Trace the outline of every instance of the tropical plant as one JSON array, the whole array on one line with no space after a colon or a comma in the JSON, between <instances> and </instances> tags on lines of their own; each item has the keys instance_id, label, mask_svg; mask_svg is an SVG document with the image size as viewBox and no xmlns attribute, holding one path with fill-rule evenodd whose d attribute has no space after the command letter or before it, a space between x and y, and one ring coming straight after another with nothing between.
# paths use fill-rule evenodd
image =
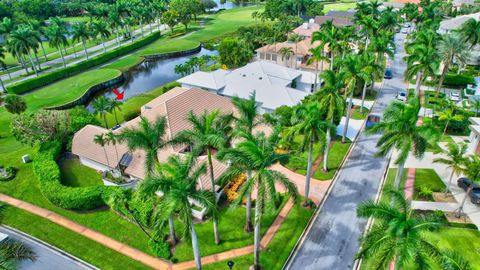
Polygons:
<instances>
[{"instance_id":1,"label":"tropical plant","mask_svg":"<svg viewBox=\"0 0 480 270\"><path fill-rule=\"evenodd\" d=\"M478 115L480 112L480 99L476 98L473 98L475 99L469 101L471 105L471 106L475 111L475 117L478 117Z\"/></svg>"},{"instance_id":2,"label":"tropical plant","mask_svg":"<svg viewBox=\"0 0 480 270\"><path fill-rule=\"evenodd\" d=\"M105 39L107 39L109 38L111 34L109 30L108 29L108 25L103 21L97 21L92 23L93 36L96 37L97 35L100 36L101 41L102 43L103 51L106 52Z\"/></svg>"},{"instance_id":3,"label":"tropical plant","mask_svg":"<svg viewBox=\"0 0 480 270\"><path fill-rule=\"evenodd\" d=\"M297 34L291 34L288 38L289 41L295 43L295 60L294 58L295 64L295 68L298 68L297 65L298 60L297 62L298 47L298 43L304 39L305 38Z\"/></svg>"},{"instance_id":4,"label":"tropical plant","mask_svg":"<svg viewBox=\"0 0 480 270\"><path fill-rule=\"evenodd\" d=\"M385 57L384 56L386 55L393 59L394 55L394 51L390 48L394 48L395 44L392 39L392 37L390 33L385 33L381 32L374 36L369 44L368 51L370 52L374 52L376 55L376 63L379 64L383 66L384 61Z\"/></svg>"},{"instance_id":5,"label":"tropical plant","mask_svg":"<svg viewBox=\"0 0 480 270\"><path fill-rule=\"evenodd\" d=\"M283 47L279 50L279 54L281 55L282 62L283 60L286 66L287 66L287 62L286 61L290 60L292 56L294 53L293 49L290 47Z\"/></svg>"},{"instance_id":6,"label":"tropical plant","mask_svg":"<svg viewBox=\"0 0 480 270\"><path fill-rule=\"evenodd\" d=\"M469 43L470 43L470 48L472 48L476 45L480 43L480 22L473 18L469 18L458 30L458 32L463 36L465 41Z\"/></svg>"},{"instance_id":7,"label":"tropical plant","mask_svg":"<svg viewBox=\"0 0 480 270\"><path fill-rule=\"evenodd\" d=\"M451 185L454 174L459 175L463 170L463 166L465 162L466 158L467 145L463 143L459 144L454 143L450 141L447 145L447 149L441 152L446 156L433 159L433 163L438 163L442 164L447 165L447 168L451 169L451 173L449 179L448 185L445 191L445 197L447 197L448 192L451 188Z\"/></svg>"},{"instance_id":8,"label":"tropical plant","mask_svg":"<svg viewBox=\"0 0 480 270\"><path fill-rule=\"evenodd\" d=\"M145 165L146 177L153 171L155 164L159 162L158 157L158 151L166 147L168 143L164 140L167 126L165 117L158 117L153 123L141 115L138 128L124 128L118 136L119 141L127 143L128 147L131 151L140 150L145 151Z\"/></svg>"},{"instance_id":9,"label":"tropical plant","mask_svg":"<svg viewBox=\"0 0 480 270\"><path fill-rule=\"evenodd\" d=\"M343 88L344 84L343 73L338 73L338 74L331 70L327 70L320 75L323 80L325 84L315 95L315 99L317 99L321 107L324 111L323 114L325 118L331 125L338 124L345 110L345 101L339 93L339 91ZM328 171L328 160L330 149L330 145L332 136L335 131L334 129L327 129L325 149L323 161L323 169L325 172Z\"/></svg>"},{"instance_id":10,"label":"tropical plant","mask_svg":"<svg viewBox=\"0 0 480 270\"><path fill-rule=\"evenodd\" d=\"M105 134L105 139L107 144L112 144L114 147L116 155L117 167L120 165L120 158L118 152L117 145L118 139L116 135L111 131L110 131Z\"/></svg>"},{"instance_id":11,"label":"tropical plant","mask_svg":"<svg viewBox=\"0 0 480 270\"><path fill-rule=\"evenodd\" d=\"M34 36L39 44L42 50L44 57L45 61L49 61L48 60L44 47L43 42L41 38L42 35L45 35L44 27L42 26L38 20L32 19L28 21L28 26L32 29Z\"/></svg>"},{"instance_id":12,"label":"tropical plant","mask_svg":"<svg viewBox=\"0 0 480 270\"><path fill-rule=\"evenodd\" d=\"M321 153L325 152L324 151L327 129L335 128L322 118L322 110L323 110L317 102L311 102L297 107L293 114L292 121L294 125L288 129L288 134L294 136L298 135L302 136L302 141L300 149L302 153L307 146L308 148L308 160L306 173L305 192L304 194L305 198L304 206L309 205L309 195L310 183L312 172L313 158L313 149L315 143L319 143L321 148Z\"/></svg>"},{"instance_id":13,"label":"tropical plant","mask_svg":"<svg viewBox=\"0 0 480 270\"><path fill-rule=\"evenodd\" d=\"M323 72L323 65L324 61L329 61L327 57L323 55L324 48L322 46L318 46L314 48L311 48L309 51L311 55L309 59L307 61L307 65L311 65L315 62L315 72L314 91L318 90L318 79L319 75ZM321 66L319 71L319 62L321 62ZM282 61L283 59L283 54L282 56Z\"/></svg>"},{"instance_id":14,"label":"tropical plant","mask_svg":"<svg viewBox=\"0 0 480 270\"><path fill-rule=\"evenodd\" d=\"M448 129L448 126L451 121L462 121L464 118L465 117L461 114L455 114L455 111L452 109L448 109L444 111L438 113L439 117L438 118L439 121L443 121L445 122L445 126L443 131L443 135L445 135Z\"/></svg>"},{"instance_id":15,"label":"tropical plant","mask_svg":"<svg viewBox=\"0 0 480 270\"><path fill-rule=\"evenodd\" d=\"M27 110L27 105L23 97L16 95L15 95L10 94L5 97L4 102L4 106L6 110L10 113L15 114L19 114Z\"/></svg>"},{"instance_id":16,"label":"tropical plant","mask_svg":"<svg viewBox=\"0 0 480 270\"><path fill-rule=\"evenodd\" d=\"M72 40L75 42L81 41L83 46L86 57L88 59L89 57L86 45L86 41L90 38L89 30L87 25L84 21L76 24L75 23L72 27Z\"/></svg>"},{"instance_id":17,"label":"tropical plant","mask_svg":"<svg viewBox=\"0 0 480 270\"><path fill-rule=\"evenodd\" d=\"M238 192L238 196L233 203L234 207L240 205L245 197L253 191L254 187L256 188L255 215L254 224L254 269L260 269L260 248L261 226L262 217L264 212L267 207L276 206L279 200L279 197L276 191L276 184L281 184L294 199L299 195L296 187L286 176L279 172L269 168L279 162L286 162L288 158L289 154L285 153L280 153L276 151L280 138L278 130L275 130L268 138L264 133L259 133L250 138L239 143L233 148L224 149L219 151L218 156L224 159L232 161L232 164L251 164L253 175L242 186ZM232 165L227 172L233 179L244 173L243 170Z\"/></svg>"},{"instance_id":18,"label":"tropical plant","mask_svg":"<svg viewBox=\"0 0 480 270\"><path fill-rule=\"evenodd\" d=\"M9 38L10 38L9 44L14 47L14 50L19 54L25 54L29 56L30 61L32 65L32 68L38 77L38 72L31 54L31 50L34 50L35 47L38 46L38 40L36 39L32 29L26 25L22 25L11 33Z\"/></svg>"},{"instance_id":19,"label":"tropical plant","mask_svg":"<svg viewBox=\"0 0 480 270\"><path fill-rule=\"evenodd\" d=\"M109 99L108 102L108 110L109 112L113 112L115 119L116 124L118 127L119 123L117 115L117 110L121 110L121 105L124 104L120 101L115 99Z\"/></svg>"},{"instance_id":20,"label":"tropical plant","mask_svg":"<svg viewBox=\"0 0 480 270\"><path fill-rule=\"evenodd\" d=\"M95 114L99 115L103 118L105 126L107 129L109 128L107 118L107 114L111 112L110 107L110 103L109 99L104 96L100 96L100 97L96 99L92 102L92 106Z\"/></svg>"},{"instance_id":21,"label":"tropical plant","mask_svg":"<svg viewBox=\"0 0 480 270\"><path fill-rule=\"evenodd\" d=\"M62 49L68 46L68 41L66 37L67 33L66 29L56 24L50 24L46 29L46 35L49 41L49 45L59 50L62 59L63 65L65 68L66 66L66 61L65 63L64 55Z\"/></svg>"},{"instance_id":22,"label":"tropical plant","mask_svg":"<svg viewBox=\"0 0 480 270\"><path fill-rule=\"evenodd\" d=\"M366 51L364 51L360 56L360 61L362 61L363 69L365 73L369 75L369 80L363 82L362 97L361 101L360 112L363 113L365 98L367 90L367 84L371 84L372 87L375 80L375 78L377 78L381 76L383 71L383 66L377 63L375 55Z\"/></svg>"},{"instance_id":23,"label":"tropical plant","mask_svg":"<svg viewBox=\"0 0 480 270\"><path fill-rule=\"evenodd\" d=\"M357 216L363 218L374 218L376 222L370 230L360 239L361 245L361 250L356 254L357 259L369 259L370 263L369 266L373 269L389 269L392 263L395 265L395 269L430 269L433 263L443 265L447 267L441 269L458 269L452 267L459 262L457 257L440 249L428 241L426 234L427 232L437 229L440 225L436 218L428 216L424 218L419 218L414 215L414 210L410 207L410 203L404 198L403 192L395 190L388 190L384 193L389 196L391 203L385 202L376 203L372 201L367 201L361 204L357 208Z\"/></svg>"},{"instance_id":24,"label":"tropical plant","mask_svg":"<svg viewBox=\"0 0 480 270\"><path fill-rule=\"evenodd\" d=\"M480 182L480 157L479 157L475 155L470 155L469 157L465 159L464 163L463 172L471 181L471 183L468 188L464 197L464 198L460 204L456 214L457 217L460 217L463 212L464 205L467 198L469 197L472 190L475 185L475 184Z\"/></svg>"},{"instance_id":25,"label":"tropical plant","mask_svg":"<svg viewBox=\"0 0 480 270\"><path fill-rule=\"evenodd\" d=\"M321 25L320 31L312 33L312 42L320 41L320 46L323 47L328 46L330 53L330 70L333 70L335 53L339 50L340 45L338 41L339 37L338 29L333 24L331 20L330 20Z\"/></svg>"},{"instance_id":26,"label":"tropical plant","mask_svg":"<svg viewBox=\"0 0 480 270\"><path fill-rule=\"evenodd\" d=\"M423 157L428 145L435 143L438 138L436 131L433 127L425 125L417 126L418 116L421 107L419 97L415 96L414 98L409 99L407 103L393 101L384 111L382 120L371 128L367 130L368 134L376 134L381 133L382 135L377 144L378 150L376 155L385 156L389 154L391 150L395 149L399 152L395 162L398 166L394 184L394 188L399 188L400 182L402 178L405 163L411 151L415 157L419 158Z\"/></svg>"},{"instance_id":27,"label":"tropical plant","mask_svg":"<svg viewBox=\"0 0 480 270\"><path fill-rule=\"evenodd\" d=\"M110 161L105 147L108 143L108 141L105 137L103 133L102 133L94 136L94 143L98 144L99 145L103 148L105 156L107 163L107 167L109 171L112 167L110 165Z\"/></svg>"}]
</instances>

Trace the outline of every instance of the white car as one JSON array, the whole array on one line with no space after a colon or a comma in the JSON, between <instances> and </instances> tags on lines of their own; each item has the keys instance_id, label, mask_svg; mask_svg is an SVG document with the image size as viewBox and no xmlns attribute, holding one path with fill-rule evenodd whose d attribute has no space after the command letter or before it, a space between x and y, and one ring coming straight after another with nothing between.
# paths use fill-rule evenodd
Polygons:
<instances>
[{"instance_id":1,"label":"white car","mask_svg":"<svg viewBox=\"0 0 480 270\"><path fill-rule=\"evenodd\" d=\"M406 91L399 91L396 97L396 99L401 101L406 102L407 99L407 95Z\"/></svg>"},{"instance_id":2,"label":"white car","mask_svg":"<svg viewBox=\"0 0 480 270\"><path fill-rule=\"evenodd\" d=\"M408 30L406 29L402 29L401 32L403 34L407 34L408 32Z\"/></svg>"},{"instance_id":3,"label":"white car","mask_svg":"<svg viewBox=\"0 0 480 270\"><path fill-rule=\"evenodd\" d=\"M459 102L461 100L460 93L458 92L451 92L450 95L450 100L452 101Z\"/></svg>"}]
</instances>

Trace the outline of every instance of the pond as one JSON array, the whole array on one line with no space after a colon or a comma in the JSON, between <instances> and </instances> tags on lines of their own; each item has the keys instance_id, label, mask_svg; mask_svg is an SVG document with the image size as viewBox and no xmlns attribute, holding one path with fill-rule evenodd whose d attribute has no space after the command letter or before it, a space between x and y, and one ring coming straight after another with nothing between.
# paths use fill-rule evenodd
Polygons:
<instances>
[{"instance_id":1,"label":"pond","mask_svg":"<svg viewBox=\"0 0 480 270\"><path fill-rule=\"evenodd\" d=\"M237 3L230 1L225 1L226 2L222 3L224 1L219 0L214 0L214 1L217 5L217 7L213 9L210 10L212 11L216 11L224 9L226 10L238 7L244 7L249 5L251 4Z\"/></svg>"}]
</instances>

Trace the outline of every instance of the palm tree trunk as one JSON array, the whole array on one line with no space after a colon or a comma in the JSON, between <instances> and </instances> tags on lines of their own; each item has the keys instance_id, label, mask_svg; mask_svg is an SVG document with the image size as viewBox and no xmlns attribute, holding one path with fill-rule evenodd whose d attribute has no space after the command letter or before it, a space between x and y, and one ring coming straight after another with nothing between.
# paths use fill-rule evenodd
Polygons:
<instances>
[{"instance_id":1,"label":"palm tree trunk","mask_svg":"<svg viewBox=\"0 0 480 270\"><path fill-rule=\"evenodd\" d=\"M211 147L207 149L209 167L210 173L210 177L212 188L213 195L215 196L215 203L216 201L216 197L215 182L213 166L211 151ZM218 221L216 217L213 217L214 234L215 242L218 245L220 243L220 239L218 229Z\"/></svg>"},{"instance_id":2,"label":"palm tree trunk","mask_svg":"<svg viewBox=\"0 0 480 270\"><path fill-rule=\"evenodd\" d=\"M107 119L106 113L103 114L103 115L105 126L108 130L109 129Z\"/></svg>"},{"instance_id":3,"label":"palm tree trunk","mask_svg":"<svg viewBox=\"0 0 480 270\"><path fill-rule=\"evenodd\" d=\"M28 55L32 65L32 67L34 71L36 76L38 76L37 68L36 67L33 59L31 55L31 53L32 52L28 51Z\"/></svg>"},{"instance_id":4,"label":"palm tree trunk","mask_svg":"<svg viewBox=\"0 0 480 270\"><path fill-rule=\"evenodd\" d=\"M2 88L2 92L5 93L6 93L6 89L4 85L3 81L0 77L0 84Z\"/></svg>"},{"instance_id":5,"label":"palm tree trunk","mask_svg":"<svg viewBox=\"0 0 480 270\"><path fill-rule=\"evenodd\" d=\"M176 237L174 225L173 215L170 215L168 219L169 227L169 232L173 247L174 246L176 245Z\"/></svg>"},{"instance_id":6,"label":"palm tree trunk","mask_svg":"<svg viewBox=\"0 0 480 270\"><path fill-rule=\"evenodd\" d=\"M449 123L448 119L447 121L443 132L443 136L445 136L446 133L448 128Z\"/></svg>"},{"instance_id":7,"label":"palm tree trunk","mask_svg":"<svg viewBox=\"0 0 480 270\"><path fill-rule=\"evenodd\" d=\"M191 236L192 247L194 255L194 257L196 268L198 270L202 270L200 253L199 249L198 242L195 230L193 224L191 224L190 232Z\"/></svg>"},{"instance_id":8,"label":"palm tree trunk","mask_svg":"<svg viewBox=\"0 0 480 270\"><path fill-rule=\"evenodd\" d=\"M346 119L343 131L342 138L342 143L345 143L346 141L346 136L348 128L351 112L352 107L353 103L353 90L352 88L352 93L350 94L349 101L346 114Z\"/></svg>"},{"instance_id":9,"label":"palm tree trunk","mask_svg":"<svg viewBox=\"0 0 480 270\"><path fill-rule=\"evenodd\" d=\"M141 29L141 33L142 37L144 37L144 33L143 24L142 20L139 21Z\"/></svg>"},{"instance_id":10,"label":"palm tree trunk","mask_svg":"<svg viewBox=\"0 0 480 270\"><path fill-rule=\"evenodd\" d=\"M117 127L119 124L118 117L117 116L117 112L115 108L113 108L113 111L116 123Z\"/></svg>"},{"instance_id":11,"label":"palm tree trunk","mask_svg":"<svg viewBox=\"0 0 480 270\"><path fill-rule=\"evenodd\" d=\"M260 257L259 259L260 253L260 243L261 237L260 233L261 213L260 204L256 202L255 209L255 217L254 238L254 270L260 270ZM257 201L260 196L261 196L257 188Z\"/></svg>"},{"instance_id":12,"label":"palm tree trunk","mask_svg":"<svg viewBox=\"0 0 480 270\"><path fill-rule=\"evenodd\" d=\"M39 72L41 69L41 65L39 60L38 57L37 53L34 51L34 56L36 60L35 60L37 64L38 70Z\"/></svg>"},{"instance_id":13,"label":"palm tree trunk","mask_svg":"<svg viewBox=\"0 0 480 270\"><path fill-rule=\"evenodd\" d=\"M326 134L326 143L324 153L323 169L325 173L326 172L328 171L328 160L330 148L331 138L331 130L332 129L328 128ZM330 122L333 126L333 117L330 121Z\"/></svg>"},{"instance_id":14,"label":"palm tree trunk","mask_svg":"<svg viewBox=\"0 0 480 270\"><path fill-rule=\"evenodd\" d=\"M9 70L8 67L4 67L3 70L6 71L9 78L11 81L12 78Z\"/></svg>"},{"instance_id":15,"label":"palm tree trunk","mask_svg":"<svg viewBox=\"0 0 480 270\"><path fill-rule=\"evenodd\" d=\"M82 38L82 43L84 48L85 56L86 54L86 59L89 59L89 57L87 49L85 42L84 38L83 40Z\"/></svg>"},{"instance_id":16,"label":"palm tree trunk","mask_svg":"<svg viewBox=\"0 0 480 270\"><path fill-rule=\"evenodd\" d=\"M421 83L423 75L423 72L419 72L417 73L416 84L415 91L415 95L418 95L419 92L421 87Z\"/></svg>"},{"instance_id":17,"label":"palm tree trunk","mask_svg":"<svg viewBox=\"0 0 480 270\"><path fill-rule=\"evenodd\" d=\"M319 74L319 63L317 59L316 64L315 71L316 69L314 84L314 92L317 91L318 87L317 86Z\"/></svg>"},{"instance_id":18,"label":"palm tree trunk","mask_svg":"<svg viewBox=\"0 0 480 270\"><path fill-rule=\"evenodd\" d=\"M361 102L360 113L363 113L364 103L366 94L367 82L364 82L362 93L362 98Z\"/></svg>"},{"instance_id":19,"label":"palm tree trunk","mask_svg":"<svg viewBox=\"0 0 480 270\"><path fill-rule=\"evenodd\" d=\"M66 66L66 64L63 54L61 47L60 48L59 50L60 52L63 64L64 69Z\"/></svg>"},{"instance_id":20,"label":"palm tree trunk","mask_svg":"<svg viewBox=\"0 0 480 270\"><path fill-rule=\"evenodd\" d=\"M101 34L101 40L104 54L106 52L105 41L104 43L104 38Z\"/></svg>"},{"instance_id":21,"label":"palm tree trunk","mask_svg":"<svg viewBox=\"0 0 480 270\"><path fill-rule=\"evenodd\" d=\"M106 159L107 163L107 167L109 171L111 168L107 152L106 153L106 149L104 145L103 147L104 152Z\"/></svg>"},{"instance_id":22,"label":"palm tree trunk","mask_svg":"<svg viewBox=\"0 0 480 270\"><path fill-rule=\"evenodd\" d=\"M394 183L394 187L397 191L399 189L401 180L403 176L403 173L405 165L405 160L403 161L401 161L398 165L397 173L396 174Z\"/></svg>"},{"instance_id":23,"label":"palm tree trunk","mask_svg":"<svg viewBox=\"0 0 480 270\"><path fill-rule=\"evenodd\" d=\"M251 217L252 203L251 192L247 192L249 193L246 196L246 221L245 228L244 228L246 232L252 232L253 228ZM249 171L247 173L247 182L250 178L251 180L251 176L252 172L250 171Z\"/></svg>"},{"instance_id":24,"label":"palm tree trunk","mask_svg":"<svg viewBox=\"0 0 480 270\"><path fill-rule=\"evenodd\" d=\"M304 198L305 196L304 206L308 206L309 204L309 193L311 176L311 172L313 160L312 155L313 157L313 148L314 144L313 135L312 137L309 144L309 151L307 168L306 177L305 187L305 191Z\"/></svg>"},{"instance_id":25,"label":"palm tree trunk","mask_svg":"<svg viewBox=\"0 0 480 270\"><path fill-rule=\"evenodd\" d=\"M440 77L438 86L437 87L435 98L438 98L438 96L440 92L444 80L450 64L448 61L447 64L446 62L442 71L441 77Z\"/></svg>"},{"instance_id":26,"label":"palm tree trunk","mask_svg":"<svg viewBox=\"0 0 480 270\"><path fill-rule=\"evenodd\" d=\"M465 195L465 196L460 205L457 212L456 212L455 216L458 218L460 217L463 211L463 208L467 198L469 197L470 193L473 188L473 180L469 187Z\"/></svg>"},{"instance_id":27,"label":"palm tree trunk","mask_svg":"<svg viewBox=\"0 0 480 270\"><path fill-rule=\"evenodd\" d=\"M448 194L448 192L451 188L451 184L455 171L453 168L452 171L450 175L448 186L446 188L444 193L444 197L446 198Z\"/></svg>"},{"instance_id":28,"label":"palm tree trunk","mask_svg":"<svg viewBox=\"0 0 480 270\"><path fill-rule=\"evenodd\" d=\"M40 41L40 45L44 56L45 61L49 61L48 60L43 44L44 43Z\"/></svg>"},{"instance_id":29,"label":"palm tree trunk","mask_svg":"<svg viewBox=\"0 0 480 270\"><path fill-rule=\"evenodd\" d=\"M74 53L74 58L77 58L76 49L75 50L75 45L73 42L72 47L72 49Z\"/></svg>"}]
</instances>

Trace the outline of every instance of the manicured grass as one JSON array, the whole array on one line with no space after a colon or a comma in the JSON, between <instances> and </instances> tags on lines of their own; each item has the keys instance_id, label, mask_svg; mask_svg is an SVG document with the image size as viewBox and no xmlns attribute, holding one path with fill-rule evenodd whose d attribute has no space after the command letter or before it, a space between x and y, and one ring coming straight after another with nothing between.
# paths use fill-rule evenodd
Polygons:
<instances>
[{"instance_id":1,"label":"manicured grass","mask_svg":"<svg viewBox=\"0 0 480 270\"><path fill-rule=\"evenodd\" d=\"M328 167L329 169L327 173L322 170L323 166L322 164L318 170L314 173L313 178L320 180L331 180L336 172L339 168L344 157L346 155L351 144L351 140L350 142L347 138L347 142L343 144L341 143L341 139L335 140L331 147L329 156L328 161Z\"/></svg>"},{"instance_id":2,"label":"manicured grass","mask_svg":"<svg viewBox=\"0 0 480 270\"><path fill-rule=\"evenodd\" d=\"M437 174L433 169L416 169L416 176L415 180L414 189L413 200L422 200L433 201L433 196L420 195L422 187L426 187L433 192L441 192L445 190L446 186Z\"/></svg>"},{"instance_id":3,"label":"manicured grass","mask_svg":"<svg viewBox=\"0 0 480 270\"><path fill-rule=\"evenodd\" d=\"M64 185L68 186L77 187L94 186L99 185L103 185L101 174L94 170L88 167L82 165L79 160L75 159L69 159L63 160L59 163L61 174L61 180Z\"/></svg>"},{"instance_id":4,"label":"manicured grass","mask_svg":"<svg viewBox=\"0 0 480 270\"><path fill-rule=\"evenodd\" d=\"M92 70L60 81L37 90L25 95L25 97L29 111L34 111L46 107L61 105L79 98L90 87L100 83L114 78L120 75L120 71L112 69L100 69L98 70Z\"/></svg>"},{"instance_id":5,"label":"manicured grass","mask_svg":"<svg viewBox=\"0 0 480 270\"><path fill-rule=\"evenodd\" d=\"M301 234L307 225L310 218L314 211L314 209L306 209L296 204L292 209L275 236L265 250L261 251L260 256L261 265L266 269L273 270L277 270L282 269L283 266ZM251 254L231 259L235 264L233 269L248 269L249 266L253 264L253 255ZM202 266L206 270L228 269L227 261L219 261L221 262Z\"/></svg>"},{"instance_id":6,"label":"manicured grass","mask_svg":"<svg viewBox=\"0 0 480 270\"><path fill-rule=\"evenodd\" d=\"M5 224L15 228L46 242L77 257L102 269L109 270L119 269L120 266L123 269L150 269L142 264L121 254L65 228L43 218L39 217L17 208L12 207L8 207L3 222Z\"/></svg>"},{"instance_id":7,"label":"manicured grass","mask_svg":"<svg viewBox=\"0 0 480 270\"><path fill-rule=\"evenodd\" d=\"M369 111L368 108L365 107L364 106L362 114L360 111L360 107L359 106L355 106L354 110L351 116L352 119L357 120L365 120L367 116Z\"/></svg>"},{"instance_id":8,"label":"manicured grass","mask_svg":"<svg viewBox=\"0 0 480 270\"><path fill-rule=\"evenodd\" d=\"M324 7L324 12L326 13L331 10L338 11L348 11L348 10L356 7L356 3L334 3L332 4L326 4Z\"/></svg>"}]
</instances>

